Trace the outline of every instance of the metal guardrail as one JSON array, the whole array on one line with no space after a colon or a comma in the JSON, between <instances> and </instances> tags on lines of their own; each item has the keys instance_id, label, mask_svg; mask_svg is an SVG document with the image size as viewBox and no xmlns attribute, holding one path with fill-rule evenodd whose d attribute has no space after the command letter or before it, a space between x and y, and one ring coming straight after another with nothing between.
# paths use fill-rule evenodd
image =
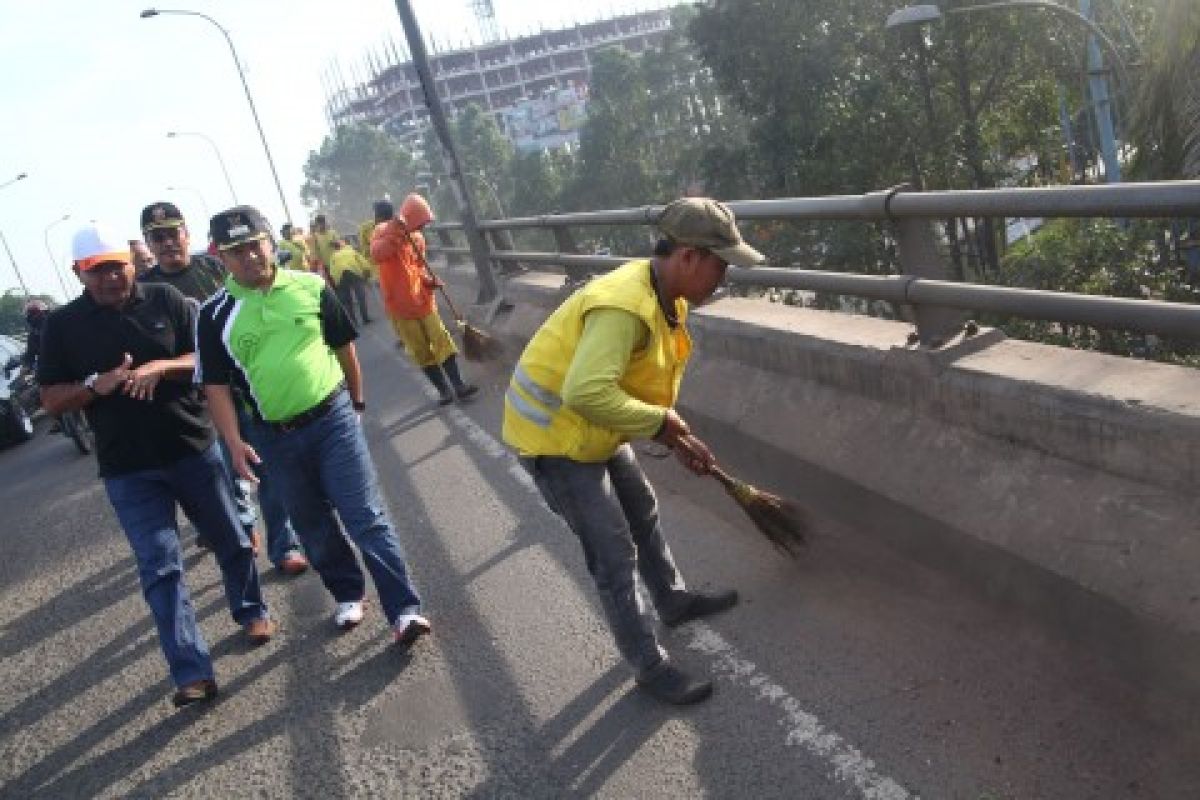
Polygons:
<instances>
[{"instance_id":1,"label":"metal guardrail","mask_svg":"<svg viewBox=\"0 0 1200 800\"><path fill-rule=\"evenodd\" d=\"M883 276L798 269L763 268L751 270L729 269L729 281L736 285L821 291L887 301L911 307L921 343L936 348L961 331L966 318L962 310L987 311L1020 317L1200 340L1200 306L1196 305L993 286L949 280L948 266L939 252L932 221L954 217L1200 217L1200 180L1105 185L924 192L908 192L904 187L860 195L739 201L727 203L740 220L833 221L886 221L895 225L902 275ZM616 267L633 257L579 254L570 230L579 226L652 225L664 206L654 206L481 221L479 226L491 240L490 256L495 263L515 262L561 266L571 273ZM556 237L557 252L520 252L512 250L504 231L546 229ZM455 247L450 234L463 228L459 223L441 223L430 227L441 243L430 248L453 258L469 255L469 248Z\"/></svg>"}]
</instances>

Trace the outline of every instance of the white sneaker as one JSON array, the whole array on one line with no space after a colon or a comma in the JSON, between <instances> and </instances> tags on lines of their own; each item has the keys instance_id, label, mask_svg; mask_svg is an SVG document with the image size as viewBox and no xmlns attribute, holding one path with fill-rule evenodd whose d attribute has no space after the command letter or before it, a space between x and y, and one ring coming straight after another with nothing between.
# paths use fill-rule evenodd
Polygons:
<instances>
[{"instance_id":1,"label":"white sneaker","mask_svg":"<svg viewBox=\"0 0 1200 800\"><path fill-rule=\"evenodd\" d=\"M417 639L431 632L431 626L427 619L417 613L402 614L393 625L395 640L397 644L404 646L412 645Z\"/></svg>"},{"instance_id":2,"label":"white sneaker","mask_svg":"<svg viewBox=\"0 0 1200 800\"><path fill-rule=\"evenodd\" d=\"M338 603L334 617L334 621L337 627L344 631L350 630L362 622L364 615L364 604L362 601Z\"/></svg>"}]
</instances>

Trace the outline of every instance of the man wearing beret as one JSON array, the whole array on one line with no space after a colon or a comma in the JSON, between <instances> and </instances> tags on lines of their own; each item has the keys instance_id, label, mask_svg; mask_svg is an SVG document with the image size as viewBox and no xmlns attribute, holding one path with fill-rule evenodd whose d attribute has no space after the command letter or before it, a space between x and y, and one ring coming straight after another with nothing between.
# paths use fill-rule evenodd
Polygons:
<instances>
[{"instance_id":1,"label":"man wearing beret","mask_svg":"<svg viewBox=\"0 0 1200 800\"><path fill-rule=\"evenodd\" d=\"M692 345L685 322L689 307L707 301L724 280L728 264L750 267L764 258L743 241L728 207L707 198L683 198L666 206L657 223L662 234L652 258L633 260L579 289L548 318L524 350L506 392L502 438L514 448L552 510L561 516L580 541L618 650L632 667L638 684L658 699L673 704L697 703L711 695L712 683L689 676L668 660L637 590L635 575L640 575L663 622L670 627L733 607L737 592L706 594L686 589L660 525L656 497L628 442L653 439L669 446L689 470L702 475L716 464L711 453L674 408Z\"/></svg>"},{"instance_id":2,"label":"man wearing beret","mask_svg":"<svg viewBox=\"0 0 1200 800\"><path fill-rule=\"evenodd\" d=\"M197 327L198 371L216 424L231 453L236 471L253 480L252 466L262 460L281 492L311 561L338 604L335 621L342 628L358 623L363 618L364 581L338 519L370 570L385 615L397 642L406 647L431 629L410 579L398 538L384 503L358 415L365 410L362 376L354 345L357 333L344 308L319 275L277 268L268 222L255 208L241 205L215 215L209 229L229 273L224 289L202 306ZM230 384L239 386L252 407L255 447L243 439L236 423L230 392Z\"/></svg>"},{"instance_id":3,"label":"man wearing beret","mask_svg":"<svg viewBox=\"0 0 1200 800\"><path fill-rule=\"evenodd\" d=\"M173 700L177 707L213 698L217 692L212 663L184 579L176 509L180 508L209 543L220 567L231 613L254 645L268 641L275 631L260 590L251 544L238 521L228 477L200 391L191 381L195 361L194 344L195 306L170 285L136 283L127 239L118 240L98 225L77 231L73 243L75 268L84 288L83 294L52 314L47 321L38 373L44 407L53 414L83 409L96 435L99 475L133 552L142 586L176 690Z\"/></svg>"}]
</instances>

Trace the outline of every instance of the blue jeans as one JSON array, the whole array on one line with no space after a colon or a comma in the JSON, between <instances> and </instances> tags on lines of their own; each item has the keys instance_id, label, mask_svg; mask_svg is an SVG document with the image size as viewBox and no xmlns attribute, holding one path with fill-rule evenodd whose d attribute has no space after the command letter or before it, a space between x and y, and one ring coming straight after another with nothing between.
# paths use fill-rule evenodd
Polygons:
<instances>
[{"instance_id":1,"label":"blue jeans","mask_svg":"<svg viewBox=\"0 0 1200 800\"><path fill-rule=\"evenodd\" d=\"M326 414L294 430L284 432L268 424L255 421L253 436L270 476L281 493L311 563L337 602L361 601L366 585L346 536L358 547L371 575L388 622L392 625L401 614L419 611L420 599L408 576L402 548L379 491L375 470L357 414L353 411L348 392L341 391Z\"/></svg>"},{"instance_id":2,"label":"blue jeans","mask_svg":"<svg viewBox=\"0 0 1200 800\"><path fill-rule=\"evenodd\" d=\"M258 477L257 497L266 529L267 555L272 564L278 566L285 556L301 551L301 544L294 530L281 497L268 478L264 469L260 466L255 470ZM249 533L256 518L250 498L245 493L231 462L229 451L222 440L221 445L222 454L234 485L234 493L237 504L239 518ZM257 447L253 439L253 416L236 400L235 404L240 432L251 445Z\"/></svg>"},{"instance_id":3,"label":"blue jeans","mask_svg":"<svg viewBox=\"0 0 1200 800\"><path fill-rule=\"evenodd\" d=\"M560 457L521 458L551 509L562 517L581 542L588 570L597 586L603 610L619 651L640 677L648 676L664 659L665 653L656 640L653 623L636 589L635 573L641 576L658 612L672 613L688 600L686 589L661 529L656 497L629 444L624 444L606 462L586 463Z\"/></svg>"},{"instance_id":4,"label":"blue jeans","mask_svg":"<svg viewBox=\"0 0 1200 800\"><path fill-rule=\"evenodd\" d=\"M261 593L250 542L238 520L234 500L218 446L214 444L201 453L181 459L166 467L135 472L104 479L105 489L135 555L143 593L155 621L160 642L173 682L178 686L214 677L208 648L198 628L191 599L183 577L177 511L180 507L201 536L209 542L223 574L226 595L233 620L242 625L269 614Z\"/></svg>"}]
</instances>

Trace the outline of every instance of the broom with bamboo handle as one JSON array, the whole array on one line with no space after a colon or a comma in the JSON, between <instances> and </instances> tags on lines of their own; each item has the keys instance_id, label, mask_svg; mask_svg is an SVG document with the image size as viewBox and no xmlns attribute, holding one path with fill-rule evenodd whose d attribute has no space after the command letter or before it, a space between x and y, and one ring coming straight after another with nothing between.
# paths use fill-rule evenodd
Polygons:
<instances>
[{"instance_id":1,"label":"broom with bamboo handle","mask_svg":"<svg viewBox=\"0 0 1200 800\"><path fill-rule=\"evenodd\" d=\"M495 360L502 354L503 348L499 341L468 322L458 310L447 291L443 282L434 274L421 250L413 239L410 232L406 228L405 236L420 260L423 268L434 281L436 286L441 292L458 326L462 329L463 347L464 354L468 360L475 361Z\"/></svg>"},{"instance_id":2,"label":"broom with bamboo handle","mask_svg":"<svg viewBox=\"0 0 1200 800\"><path fill-rule=\"evenodd\" d=\"M676 452L677 457L689 469L698 474L710 475L720 482L727 492L739 505L763 535L779 550L795 558L806 541L811 526L804 511L794 503L778 496L761 490L729 474L719 467L707 445L693 435L685 422L672 409L668 409L663 432L658 439Z\"/></svg>"}]
</instances>

